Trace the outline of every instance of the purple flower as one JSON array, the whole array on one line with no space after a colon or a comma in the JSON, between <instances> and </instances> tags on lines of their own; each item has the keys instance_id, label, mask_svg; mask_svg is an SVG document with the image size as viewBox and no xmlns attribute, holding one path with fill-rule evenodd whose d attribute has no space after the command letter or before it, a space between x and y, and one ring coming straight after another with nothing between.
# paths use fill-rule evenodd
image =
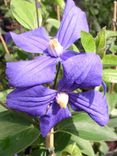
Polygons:
<instances>
[{"instance_id":1,"label":"purple flower","mask_svg":"<svg viewBox=\"0 0 117 156\"><path fill-rule=\"evenodd\" d=\"M58 85L57 90L55 90L39 85L31 87L25 88L18 88L16 89L8 95L7 100L7 106L10 108L25 112L31 115L35 116L40 117L40 126L41 134L45 137L52 127L54 127L57 123L66 118L72 117L71 116L71 114L69 110L69 106L71 106L73 110L78 111L84 111L94 120L100 125L102 126L107 124L109 118L108 115L108 108L106 100L106 97L100 92L91 89L87 91L78 93L75 93L74 90L78 88L89 88L97 86L98 83L103 81L102 80L102 66L100 58L95 54L80 54L72 57L63 62L63 67L64 73L63 78L59 81Z\"/></svg>"},{"instance_id":2,"label":"purple flower","mask_svg":"<svg viewBox=\"0 0 117 156\"><path fill-rule=\"evenodd\" d=\"M7 63L7 69L6 73L10 84L15 87L25 87L42 84L50 82L52 82L54 79L56 71L56 65L58 61L63 61L73 56L77 55L78 54L72 51L68 50L67 50L76 40L80 38L80 34L81 30L85 31L89 31L85 13L79 8L77 7L76 6L73 0L67 0L66 6L64 12L60 27L55 37L53 38L49 37L44 28L42 27L39 28L19 35L11 32L10 35L14 41L16 45L25 51L33 53L40 53L44 54L44 55L33 60L29 61L24 61Z\"/></svg>"}]
</instances>

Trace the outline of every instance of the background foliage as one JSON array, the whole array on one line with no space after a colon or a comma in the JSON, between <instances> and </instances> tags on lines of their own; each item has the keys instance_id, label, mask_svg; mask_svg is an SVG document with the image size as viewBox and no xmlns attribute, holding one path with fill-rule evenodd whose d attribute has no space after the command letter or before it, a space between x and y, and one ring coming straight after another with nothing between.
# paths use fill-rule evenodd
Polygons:
<instances>
[{"instance_id":1,"label":"background foliage","mask_svg":"<svg viewBox=\"0 0 117 156\"><path fill-rule=\"evenodd\" d=\"M75 156L80 156L85 155L92 156L117 155L117 88L117 72L116 68L117 64L117 55L116 57L117 47L116 40L117 32L111 31L112 27L113 4L113 0L108 0L104 1L100 0L87 0L79 1L75 0L78 5L84 10L86 11L90 28L91 34L82 32L80 41L76 43L71 48L77 50L92 51L96 51L101 57L104 68L103 73L103 79L107 84L107 96L109 107L110 121L108 126L102 128L92 121L85 113L81 113L73 114L73 118L64 121L57 125L55 133L55 146L57 155L68 156L66 155ZM6 96L12 89L8 84L7 79L5 75L5 66L7 61L13 61L31 59L35 56L34 55L27 53L16 47L12 42L7 45L8 51L4 48L2 40L0 43L0 109L0 155L5 156L12 156L17 152L19 156L42 156L45 154L44 139L40 136L38 128L38 119L34 119L22 113L12 111L5 108L5 100ZM35 9L35 0L0 0L0 33L4 36L7 32L12 31L19 33L38 27L37 16ZM39 26L44 26L47 30L50 35L54 35L60 23L59 18L59 14L61 15L63 11L64 5L64 1L62 0L49 1L47 0L42 0L39 4L39 10L38 8L39 18ZM107 27L108 31L102 27Z\"/></svg>"}]
</instances>

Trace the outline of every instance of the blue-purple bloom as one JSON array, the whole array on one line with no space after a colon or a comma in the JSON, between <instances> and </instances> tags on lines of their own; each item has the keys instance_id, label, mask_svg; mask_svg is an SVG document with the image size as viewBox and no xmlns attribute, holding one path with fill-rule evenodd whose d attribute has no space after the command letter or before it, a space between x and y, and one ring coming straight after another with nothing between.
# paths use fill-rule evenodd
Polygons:
<instances>
[{"instance_id":1,"label":"blue-purple bloom","mask_svg":"<svg viewBox=\"0 0 117 156\"><path fill-rule=\"evenodd\" d=\"M73 56L77 55L77 53L70 50L67 50L76 40L80 38L80 31L84 31L88 32L89 30L85 13L79 8L77 7L76 6L73 0L67 0L66 5L61 23L60 27L55 37L53 38L48 36L48 35L43 27L27 32L20 34L19 35L12 32L11 31L10 35L12 38L16 45L25 51L33 53L41 53L45 55L38 57L33 60L29 61L23 61L7 63L7 69L6 73L10 84L15 87L25 87L42 84L52 82L54 79L56 71L56 65L58 61L63 61Z\"/></svg>"},{"instance_id":2,"label":"blue-purple bloom","mask_svg":"<svg viewBox=\"0 0 117 156\"><path fill-rule=\"evenodd\" d=\"M63 62L63 68L64 72L63 77L59 82L58 85L57 90L51 89L50 88L39 85L31 87L23 88L18 88L16 89L8 95L7 100L7 106L10 108L25 112L31 115L35 116L40 117L40 126L41 134L45 137L52 127L53 127L59 122L66 118L72 117L71 116L71 114L69 110L69 107L76 111L84 111L94 120L100 125L106 125L108 121L108 108L106 100L106 97L100 92L96 91L93 89L86 91L77 93L73 91L77 89L78 88L91 88L96 86L102 82L102 66L101 61L99 56L95 54L87 54L83 53L85 54L79 54L79 55L68 58L67 60Z\"/></svg>"}]
</instances>

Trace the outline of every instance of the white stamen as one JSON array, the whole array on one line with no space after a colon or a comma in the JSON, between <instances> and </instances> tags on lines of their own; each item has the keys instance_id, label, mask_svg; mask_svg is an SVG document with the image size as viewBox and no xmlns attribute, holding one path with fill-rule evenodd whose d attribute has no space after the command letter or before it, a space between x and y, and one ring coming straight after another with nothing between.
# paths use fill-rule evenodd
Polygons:
<instances>
[{"instance_id":1,"label":"white stamen","mask_svg":"<svg viewBox=\"0 0 117 156\"><path fill-rule=\"evenodd\" d=\"M59 105L60 107L65 109L67 106L69 99L69 98L68 94L67 94L63 92L59 93L58 93L56 97L56 101Z\"/></svg>"},{"instance_id":2,"label":"white stamen","mask_svg":"<svg viewBox=\"0 0 117 156\"><path fill-rule=\"evenodd\" d=\"M51 56L57 57L61 55L63 52L63 48L59 42L58 43L58 39L55 38L50 40L48 50Z\"/></svg>"}]
</instances>

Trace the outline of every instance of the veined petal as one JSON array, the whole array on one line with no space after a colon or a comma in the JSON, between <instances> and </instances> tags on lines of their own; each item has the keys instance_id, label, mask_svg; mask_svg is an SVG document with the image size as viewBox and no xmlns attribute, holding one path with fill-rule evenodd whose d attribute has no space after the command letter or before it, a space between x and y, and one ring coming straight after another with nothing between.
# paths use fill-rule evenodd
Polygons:
<instances>
[{"instance_id":1,"label":"veined petal","mask_svg":"<svg viewBox=\"0 0 117 156\"><path fill-rule=\"evenodd\" d=\"M98 55L89 53L79 53L79 54L70 58L63 62L64 75L63 76L62 80L60 80L59 85L59 89L62 90L73 90L79 87L80 88L88 88L95 87L101 85L102 81L102 65L100 57Z\"/></svg>"},{"instance_id":2,"label":"veined petal","mask_svg":"<svg viewBox=\"0 0 117 156\"><path fill-rule=\"evenodd\" d=\"M6 73L10 84L15 87L25 87L32 86L40 84L52 82L54 79L56 71L56 67L57 59L49 57L50 56L40 56L35 59L30 61L26 61L12 62L7 63L7 66Z\"/></svg>"},{"instance_id":3,"label":"veined petal","mask_svg":"<svg viewBox=\"0 0 117 156\"><path fill-rule=\"evenodd\" d=\"M13 109L20 111L25 112L31 115L36 116L40 116L45 114L49 104L53 101L56 95L56 91L42 86L34 86L36 87L24 88L16 89L7 96L7 107Z\"/></svg>"},{"instance_id":4,"label":"veined petal","mask_svg":"<svg viewBox=\"0 0 117 156\"><path fill-rule=\"evenodd\" d=\"M66 51L59 57L63 60L61 61L65 61L71 57L78 55L79 53L74 51L68 50Z\"/></svg>"},{"instance_id":5,"label":"veined petal","mask_svg":"<svg viewBox=\"0 0 117 156\"><path fill-rule=\"evenodd\" d=\"M51 106L46 115L42 116L40 119L40 127L41 133L43 136L44 137L46 136L51 129L52 128L58 123L64 119L67 118L71 117L71 114L69 110L67 109L69 108L64 109L60 108L60 107L55 101Z\"/></svg>"},{"instance_id":6,"label":"veined petal","mask_svg":"<svg viewBox=\"0 0 117 156\"><path fill-rule=\"evenodd\" d=\"M76 6L73 0L67 0L66 6L64 11L63 16L60 27L56 36L58 39L60 43L65 49L67 48L78 39L80 38L80 33L81 31L85 31L88 32L89 30L87 21L85 12L84 12L79 8Z\"/></svg>"},{"instance_id":7,"label":"veined petal","mask_svg":"<svg viewBox=\"0 0 117 156\"><path fill-rule=\"evenodd\" d=\"M20 34L12 33L14 32L9 33L9 34L17 46L24 50L25 51L33 53L42 53L47 49L49 42L49 37L44 28L43 27L30 31Z\"/></svg>"},{"instance_id":8,"label":"veined petal","mask_svg":"<svg viewBox=\"0 0 117 156\"><path fill-rule=\"evenodd\" d=\"M70 102L72 106L72 108L76 110L81 111L81 110L87 112L93 120L95 120L99 125L103 126L107 124L109 119L108 109L107 100L106 102L106 97L100 92L95 91L93 90L89 90L91 91L84 92L77 94L74 93L70 94Z\"/></svg>"}]
</instances>

